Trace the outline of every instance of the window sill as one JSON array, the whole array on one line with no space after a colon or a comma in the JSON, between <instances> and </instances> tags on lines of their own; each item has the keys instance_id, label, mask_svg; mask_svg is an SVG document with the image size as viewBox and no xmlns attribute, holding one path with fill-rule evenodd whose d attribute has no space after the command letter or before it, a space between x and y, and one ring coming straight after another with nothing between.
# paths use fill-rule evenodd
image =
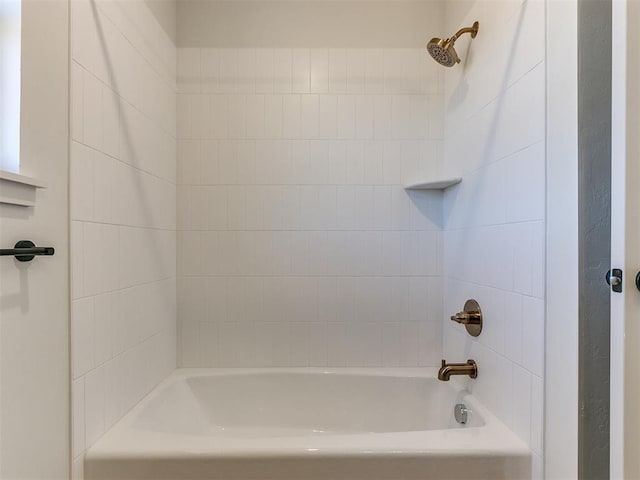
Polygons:
<instances>
[{"instance_id":1,"label":"window sill","mask_svg":"<svg viewBox=\"0 0 640 480\"><path fill-rule=\"evenodd\" d=\"M0 203L26 207L34 207L36 202L36 190L40 188L46 188L46 183L32 177L0 170Z\"/></svg>"}]
</instances>

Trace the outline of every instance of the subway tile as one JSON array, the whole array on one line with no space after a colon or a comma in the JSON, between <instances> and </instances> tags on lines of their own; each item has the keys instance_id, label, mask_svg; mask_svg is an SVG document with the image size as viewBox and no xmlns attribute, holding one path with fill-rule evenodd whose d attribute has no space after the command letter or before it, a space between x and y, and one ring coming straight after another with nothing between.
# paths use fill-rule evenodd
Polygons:
<instances>
[{"instance_id":1,"label":"subway tile","mask_svg":"<svg viewBox=\"0 0 640 480\"><path fill-rule=\"evenodd\" d=\"M347 49L329 49L328 79L329 93L345 93L347 90Z\"/></svg>"},{"instance_id":2,"label":"subway tile","mask_svg":"<svg viewBox=\"0 0 640 480\"><path fill-rule=\"evenodd\" d=\"M218 143L219 178L220 184L233 184L237 183L238 179L237 148L238 142L233 140L226 140Z\"/></svg>"},{"instance_id":3,"label":"subway tile","mask_svg":"<svg viewBox=\"0 0 640 480\"><path fill-rule=\"evenodd\" d=\"M402 50L398 49L385 49L383 53L384 87L384 92L388 94L395 94L404 93L404 81L402 69Z\"/></svg>"},{"instance_id":4,"label":"subway tile","mask_svg":"<svg viewBox=\"0 0 640 480\"><path fill-rule=\"evenodd\" d=\"M292 90L292 87L295 82L297 72L294 70L295 66L292 62L293 57L291 49L282 48L274 50L274 92L277 93L287 94L298 90Z\"/></svg>"},{"instance_id":5,"label":"subway tile","mask_svg":"<svg viewBox=\"0 0 640 480\"><path fill-rule=\"evenodd\" d=\"M201 65L201 49L197 48L179 48L177 55L177 89L179 93L200 93L201 89L202 74Z\"/></svg>"},{"instance_id":6,"label":"subway tile","mask_svg":"<svg viewBox=\"0 0 640 480\"><path fill-rule=\"evenodd\" d=\"M421 75L421 66L428 63L424 61L424 51L421 49L402 49L400 53L402 66L402 80L403 84L402 88L403 92L411 94L421 93L423 88L423 79Z\"/></svg>"},{"instance_id":7,"label":"subway tile","mask_svg":"<svg viewBox=\"0 0 640 480\"><path fill-rule=\"evenodd\" d=\"M247 97L243 95L234 95L229 97L228 116L228 128L229 138L236 139L246 138L247 126L246 110L247 104Z\"/></svg>"},{"instance_id":8,"label":"subway tile","mask_svg":"<svg viewBox=\"0 0 640 480\"><path fill-rule=\"evenodd\" d=\"M506 316L504 324L505 326L505 341L504 352L506 357L513 362L521 365L522 361L523 343L525 339L523 335L523 313L522 296L512 293L505 293L505 310Z\"/></svg>"},{"instance_id":9,"label":"subway tile","mask_svg":"<svg viewBox=\"0 0 640 480\"><path fill-rule=\"evenodd\" d=\"M349 184L362 185L365 181L365 149L364 142L356 141L348 141L346 144L346 182Z\"/></svg>"},{"instance_id":10,"label":"subway tile","mask_svg":"<svg viewBox=\"0 0 640 480\"><path fill-rule=\"evenodd\" d=\"M106 155L95 153L94 158L93 180L91 184L93 187L93 217L95 221L106 223L116 223L120 220L117 205L113 201L118 192L117 176L118 170L118 161ZM88 198L87 203L91 204Z\"/></svg>"},{"instance_id":11,"label":"subway tile","mask_svg":"<svg viewBox=\"0 0 640 480\"><path fill-rule=\"evenodd\" d=\"M216 56L217 56L218 68L218 81L217 92L229 94L237 91L237 85L236 80L239 74L238 65L238 49L223 48L213 52L213 58L211 59L212 67L209 68L215 69Z\"/></svg>"},{"instance_id":12,"label":"subway tile","mask_svg":"<svg viewBox=\"0 0 640 480\"><path fill-rule=\"evenodd\" d=\"M198 83L199 91L203 93L221 93L227 91L228 87L227 83L227 79L221 76L223 72L221 68L220 49L212 48L204 48L200 50L198 72L200 77ZM227 62L223 67L227 68Z\"/></svg>"},{"instance_id":13,"label":"subway tile","mask_svg":"<svg viewBox=\"0 0 640 480\"><path fill-rule=\"evenodd\" d=\"M87 448L93 445L105 432L105 408L104 404L105 396L105 387L104 368L97 368L88 373L85 377L85 386L84 390L85 396L85 442Z\"/></svg>"},{"instance_id":14,"label":"subway tile","mask_svg":"<svg viewBox=\"0 0 640 480\"><path fill-rule=\"evenodd\" d=\"M256 93L261 93L268 94L274 92L274 74L275 70L274 55L274 50L269 48L260 48L255 51L256 66L255 89Z\"/></svg>"},{"instance_id":15,"label":"subway tile","mask_svg":"<svg viewBox=\"0 0 640 480\"><path fill-rule=\"evenodd\" d=\"M70 93L71 101L70 116L71 136L72 140L82 143L83 141L83 117L84 113L83 109L84 95L84 89L83 82L84 70L78 63L74 61L71 66L71 77L70 81L71 89Z\"/></svg>"},{"instance_id":16,"label":"subway tile","mask_svg":"<svg viewBox=\"0 0 640 480\"><path fill-rule=\"evenodd\" d=\"M329 143L327 180L329 184L342 184L346 183L346 142L342 141L331 141Z\"/></svg>"},{"instance_id":17,"label":"subway tile","mask_svg":"<svg viewBox=\"0 0 640 480\"><path fill-rule=\"evenodd\" d=\"M338 132L337 126L338 118L338 98L334 95L322 95L319 99L319 137L325 139L330 139L337 138Z\"/></svg>"},{"instance_id":18,"label":"subway tile","mask_svg":"<svg viewBox=\"0 0 640 480\"><path fill-rule=\"evenodd\" d=\"M291 53L292 63L292 91L295 93L310 93L310 55L308 49L293 49Z\"/></svg>"},{"instance_id":19,"label":"subway tile","mask_svg":"<svg viewBox=\"0 0 640 480\"><path fill-rule=\"evenodd\" d=\"M89 221L93 220L94 208L94 172L97 154L96 152L76 142L71 142L70 169L70 215L73 220L80 220Z\"/></svg>"},{"instance_id":20,"label":"subway tile","mask_svg":"<svg viewBox=\"0 0 640 480\"><path fill-rule=\"evenodd\" d=\"M325 93L329 92L329 57L327 49L317 48L309 49L310 88L310 93Z\"/></svg>"},{"instance_id":21,"label":"subway tile","mask_svg":"<svg viewBox=\"0 0 640 480\"><path fill-rule=\"evenodd\" d=\"M301 98L297 95L289 95L284 97L283 108L283 138L295 139L300 138L301 132Z\"/></svg>"},{"instance_id":22,"label":"subway tile","mask_svg":"<svg viewBox=\"0 0 640 480\"><path fill-rule=\"evenodd\" d=\"M515 408L513 412L512 430L527 444L531 444L531 415L528 413L532 411L532 375L524 369L518 366L513 366L513 400Z\"/></svg>"},{"instance_id":23,"label":"subway tile","mask_svg":"<svg viewBox=\"0 0 640 480\"><path fill-rule=\"evenodd\" d=\"M400 340L400 323L388 321L381 324L382 340L382 365L386 367L396 367L400 366L401 349Z\"/></svg>"},{"instance_id":24,"label":"subway tile","mask_svg":"<svg viewBox=\"0 0 640 480\"><path fill-rule=\"evenodd\" d=\"M196 321L191 320L181 317L180 326L180 367L199 367L203 365L202 358L200 354L200 341L201 337L200 332L200 323ZM208 344L207 347L211 348L212 344Z\"/></svg>"},{"instance_id":25,"label":"subway tile","mask_svg":"<svg viewBox=\"0 0 640 480\"><path fill-rule=\"evenodd\" d=\"M411 121L411 109L412 105L415 101L413 98L407 95L394 95L392 98L392 130L391 134L393 139L403 139L411 137L411 130L414 125Z\"/></svg>"},{"instance_id":26,"label":"subway tile","mask_svg":"<svg viewBox=\"0 0 640 480\"><path fill-rule=\"evenodd\" d=\"M216 367L219 363L219 347L218 349L219 334L218 323L206 322L199 323L198 336L198 344L196 348L199 348L201 356L200 364L209 367Z\"/></svg>"},{"instance_id":27,"label":"subway tile","mask_svg":"<svg viewBox=\"0 0 640 480\"><path fill-rule=\"evenodd\" d=\"M74 380L72 384L72 441L72 452L74 458L83 455L85 448L85 404L84 377Z\"/></svg>"},{"instance_id":28,"label":"subway tile","mask_svg":"<svg viewBox=\"0 0 640 480\"><path fill-rule=\"evenodd\" d=\"M236 50L237 60L237 75L234 80L235 86L235 91L239 93L246 93L250 94L255 93L256 59L255 61L255 50L251 48L245 48Z\"/></svg>"},{"instance_id":29,"label":"subway tile","mask_svg":"<svg viewBox=\"0 0 640 480\"><path fill-rule=\"evenodd\" d=\"M101 365L112 358L114 354L114 341L115 329L120 323L119 305L117 293L111 292L94 297L94 361L95 365Z\"/></svg>"},{"instance_id":30,"label":"subway tile","mask_svg":"<svg viewBox=\"0 0 640 480\"><path fill-rule=\"evenodd\" d=\"M380 185L384 184L384 145L382 141L365 142L364 163L364 183L371 185Z\"/></svg>"},{"instance_id":31,"label":"subway tile","mask_svg":"<svg viewBox=\"0 0 640 480\"><path fill-rule=\"evenodd\" d=\"M419 322L401 322L399 332L399 342L400 346L399 365L407 367L414 367L419 365L419 359L420 355L419 350L420 345L419 338Z\"/></svg>"},{"instance_id":32,"label":"subway tile","mask_svg":"<svg viewBox=\"0 0 640 480\"><path fill-rule=\"evenodd\" d=\"M86 373L94 367L94 300L91 296L83 299L77 300L72 303L72 337L73 379L78 378Z\"/></svg>"},{"instance_id":33,"label":"subway tile","mask_svg":"<svg viewBox=\"0 0 640 480\"><path fill-rule=\"evenodd\" d=\"M544 417L544 383L541 377L534 375L532 376L531 393L531 448L536 455L541 455L543 451Z\"/></svg>"},{"instance_id":34,"label":"subway tile","mask_svg":"<svg viewBox=\"0 0 640 480\"><path fill-rule=\"evenodd\" d=\"M337 134L338 138L347 139L355 138L356 122L356 104L354 96L350 95L339 95L337 99Z\"/></svg>"},{"instance_id":35,"label":"subway tile","mask_svg":"<svg viewBox=\"0 0 640 480\"><path fill-rule=\"evenodd\" d=\"M388 185L398 185L402 183L402 151L400 142L386 141L383 144L383 169L384 183Z\"/></svg>"},{"instance_id":36,"label":"subway tile","mask_svg":"<svg viewBox=\"0 0 640 480\"><path fill-rule=\"evenodd\" d=\"M279 95L267 95L265 98L265 138L270 139L275 139L282 138L283 134L283 123L284 103L283 96Z\"/></svg>"},{"instance_id":37,"label":"subway tile","mask_svg":"<svg viewBox=\"0 0 640 480\"><path fill-rule=\"evenodd\" d=\"M248 96L246 106L247 138L257 139L265 137L265 97L262 95L257 95L253 96Z\"/></svg>"},{"instance_id":38,"label":"subway tile","mask_svg":"<svg viewBox=\"0 0 640 480\"><path fill-rule=\"evenodd\" d=\"M204 134L201 138L225 139L229 137L229 122L231 105L230 97L225 95L214 95L209 97L209 112L210 130L202 133ZM203 97L202 102L206 103L207 99ZM180 137L183 138L195 138L192 136L188 137Z\"/></svg>"},{"instance_id":39,"label":"subway tile","mask_svg":"<svg viewBox=\"0 0 640 480\"><path fill-rule=\"evenodd\" d=\"M314 139L318 138L319 130L319 97L316 95L303 95L301 98L301 138L310 139Z\"/></svg>"},{"instance_id":40,"label":"subway tile","mask_svg":"<svg viewBox=\"0 0 640 480\"><path fill-rule=\"evenodd\" d=\"M189 109L191 128L189 138L208 138L212 129L211 121L213 117L211 109L211 105L206 96L194 95L189 96Z\"/></svg>"},{"instance_id":41,"label":"subway tile","mask_svg":"<svg viewBox=\"0 0 640 480\"><path fill-rule=\"evenodd\" d=\"M392 221L392 192L390 187L382 186L375 186L373 189L373 212L371 222L372 228L376 230L387 230L391 229Z\"/></svg>"},{"instance_id":42,"label":"subway tile","mask_svg":"<svg viewBox=\"0 0 640 480\"><path fill-rule=\"evenodd\" d=\"M84 225L82 222L72 221L70 229L70 250L74 253L71 258L71 296L73 300L78 299L84 296L84 255L82 254L82 250L84 243Z\"/></svg>"},{"instance_id":43,"label":"subway tile","mask_svg":"<svg viewBox=\"0 0 640 480\"><path fill-rule=\"evenodd\" d=\"M418 361L420 366L426 366L437 367L443 357L442 336L442 321L434 322L421 322L418 327L419 331ZM430 310L434 310L434 306L432 303Z\"/></svg>"},{"instance_id":44,"label":"subway tile","mask_svg":"<svg viewBox=\"0 0 640 480\"><path fill-rule=\"evenodd\" d=\"M85 70L83 78L83 142L87 145L99 150L102 148L103 144L104 124L103 107L103 85L101 81L92 74Z\"/></svg>"},{"instance_id":45,"label":"subway tile","mask_svg":"<svg viewBox=\"0 0 640 480\"><path fill-rule=\"evenodd\" d=\"M542 377L544 370L544 300L527 297L523 297L523 313L522 320L523 324L522 328L524 341L523 342L522 361L524 367L537 376Z\"/></svg>"},{"instance_id":46,"label":"subway tile","mask_svg":"<svg viewBox=\"0 0 640 480\"><path fill-rule=\"evenodd\" d=\"M366 95L357 95L355 102L355 137L361 139L369 139L373 137L374 127L374 108L372 96Z\"/></svg>"},{"instance_id":47,"label":"subway tile","mask_svg":"<svg viewBox=\"0 0 640 480\"><path fill-rule=\"evenodd\" d=\"M373 136L377 139L391 139L393 130L393 119L392 114L393 110L392 105L392 96L375 95L373 100L374 104L373 109Z\"/></svg>"},{"instance_id":48,"label":"subway tile","mask_svg":"<svg viewBox=\"0 0 640 480\"><path fill-rule=\"evenodd\" d=\"M385 89L384 51L381 49L365 49L365 92L368 94L377 94L384 93Z\"/></svg>"},{"instance_id":49,"label":"subway tile","mask_svg":"<svg viewBox=\"0 0 640 480\"><path fill-rule=\"evenodd\" d=\"M506 181L507 188L506 197L510 199L506 206L506 221L511 222L534 220L540 220L544 219L545 199L545 165L544 142L539 142L503 160L507 164Z\"/></svg>"},{"instance_id":50,"label":"subway tile","mask_svg":"<svg viewBox=\"0 0 640 480\"><path fill-rule=\"evenodd\" d=\"M180 185L194 185L200 183L202 177L201 154L200 156L201 146L200 140L180 140L177 145L177 183Z\"/></svg>"},{"instance_id":51,"label":"subway tile","mask_svg":"<svg viewBox=\"0 0 640 480\"><path fill-rule=\"evenodd\" d=\"M347 49L346 68L346 92L353 94L361 94L366 92L365 71L365 51L362 49Z\"/></svg>"}]
</instances>

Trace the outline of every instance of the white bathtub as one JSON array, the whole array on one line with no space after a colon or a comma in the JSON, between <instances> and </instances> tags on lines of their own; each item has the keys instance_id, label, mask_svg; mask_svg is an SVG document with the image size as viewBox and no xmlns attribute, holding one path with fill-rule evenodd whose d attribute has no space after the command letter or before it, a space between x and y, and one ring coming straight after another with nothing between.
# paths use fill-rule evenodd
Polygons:
<instances>
[{"instance_id":1,"label":"white bathtub","mask_svg":"<svg viewBox=\"0 0 640 480\"><path fill-rule=\"evenodd\" d=\"M259 479L284 480L399 480L428 479L440 480L505 479L530 479L530 452L524 443L464 391L457 390L452 383L438 382L432 369L180 369L164 381L90 449L85 460L85 480L152 480L255 480ZM464 403L471 411L466 425L456 423L453 414L455 403Z\"/></svg>"}]
</instances>

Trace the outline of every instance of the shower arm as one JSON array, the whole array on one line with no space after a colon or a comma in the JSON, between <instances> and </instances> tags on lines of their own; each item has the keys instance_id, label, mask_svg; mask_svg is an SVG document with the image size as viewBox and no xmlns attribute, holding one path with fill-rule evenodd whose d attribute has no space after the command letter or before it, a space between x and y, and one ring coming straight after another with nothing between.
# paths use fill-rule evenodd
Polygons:
<instances>
[{"instance_id":1,"label":"shower arm","mask_svg":"<svg viewBox=\"0 0 640 480\"><path fill-rule=\"evenodd\" d=\"M454 41L454 42L462 35L466 33L470 33L472 38L475 38L478 32L479 27L479 23L478 22L474 22L473 26L469 27L466 27L459 30L451 37L450 41Z\"/></svg>"}]
</instances>

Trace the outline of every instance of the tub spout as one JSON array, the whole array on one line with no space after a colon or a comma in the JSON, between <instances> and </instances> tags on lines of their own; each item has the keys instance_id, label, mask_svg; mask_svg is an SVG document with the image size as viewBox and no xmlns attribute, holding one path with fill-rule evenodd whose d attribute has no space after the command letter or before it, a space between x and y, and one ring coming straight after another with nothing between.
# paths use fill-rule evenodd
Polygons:
<instances>
[{"instance_id":1,"label":"tub spout","mask_svg":"<svg viewBox=\"0 0 640 480\"><path fill-rule=\"evenodd\" d=\"M471 378L477 378L478 372L477 365L474 360L470 359L465 363L448 363L443 358L438 374L438 379L442 381L449 381L451 375L467 375Z\"/></svg>"}]
</instances>

